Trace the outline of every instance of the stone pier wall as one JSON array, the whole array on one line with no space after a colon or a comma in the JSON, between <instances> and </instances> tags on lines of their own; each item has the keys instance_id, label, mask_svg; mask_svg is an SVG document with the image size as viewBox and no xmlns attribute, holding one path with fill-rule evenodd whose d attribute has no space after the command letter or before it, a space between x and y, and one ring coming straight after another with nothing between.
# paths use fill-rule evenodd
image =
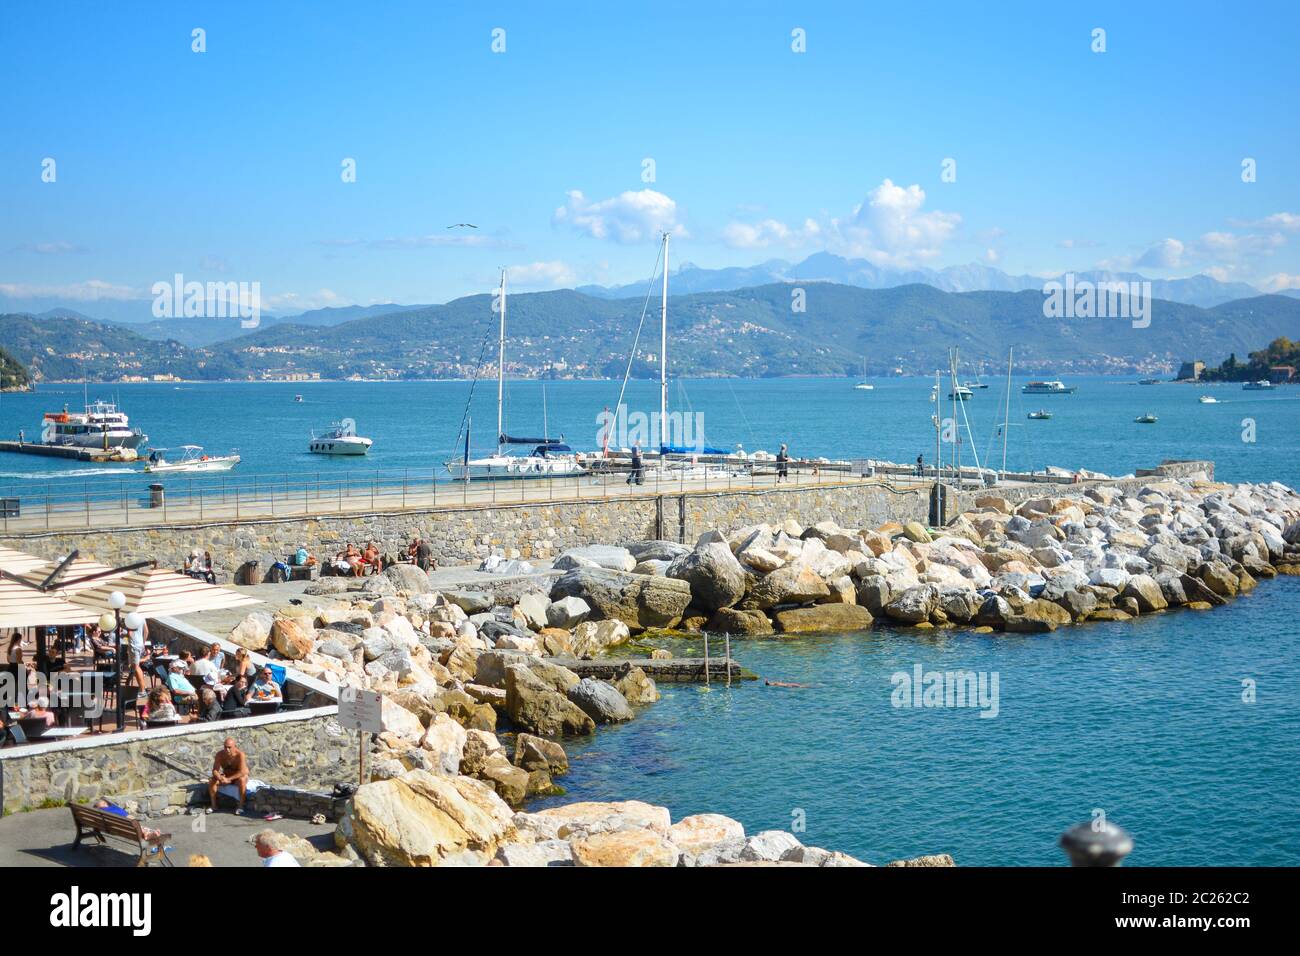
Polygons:
<instances>
[{"instance_id":1,"label":"stone pier wall","mask_svg":"<svg viewBox=\"0 0 1300 956\"><path fill-rule=\"evenodd\" d=\"M473 563L495 551L514 557L547 559L574 545L621 542L658 537L691 542L705 530L792 519L807 524L829 519L848 527L874 527L886 521L928 520L930 484L897 490L882 482L849 479L843 485L605 498L550 503L468 506L290 519L265 519L101 530L89 533L36 533L0 538L6 546L52 559L77 548L83 555L114 566L155 558L164 567L180 567L192 549L209 550L225 583L245 561L259 561L262 572L303 545L318 556L335 554L348 542L377 541L385 553L397 552L416 532L429 541L442 564ZM1200 472L1213 477L1213 462L1169 462L1138 478L1104 483L1136 487L1162 476L1179 477ZM993 492L1015 500L1055 494L1079 485L1035 483L1031 485L999 487ZM985 490L964 492L956 499L962 508L970 508Z\"/></svg>"},{"instance_id":2,"label":"stone pier wall","mask_svg":"<svg viewBox=\"0 0 1300 956\"><path fill-rule=\"evenodd\" d=\"M315 555L333 555L347 543L375 540L386 554L402 549L415 532L429 541L440 564L474 563L495 551L525 558L547 558L575 545L618 542L658 537L691 541L709 528L793 519L809 523L828 518L853 526L927 517L928 488L897 492L880 483L855 480L844 485L737 492L695 493L558 502L382 512L312 518L254 520L114 529L89 533L38 533L0 538L6 546L52 559L77 548L82 555L115 566L153 558L169 569L181 566L192 549L209 550L224 584L245 561L258 560L262 571L303 545Z\"/></svg>"}]
</instances>

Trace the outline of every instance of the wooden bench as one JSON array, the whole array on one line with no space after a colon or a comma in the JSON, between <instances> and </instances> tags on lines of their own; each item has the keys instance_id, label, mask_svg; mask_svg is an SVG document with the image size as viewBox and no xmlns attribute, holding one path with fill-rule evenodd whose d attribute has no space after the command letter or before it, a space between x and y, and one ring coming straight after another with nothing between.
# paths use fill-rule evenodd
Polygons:
<instances>
[{"instance_id":1,"label":"wooden bench","mask_svg":"<svg viewBox=\"0 0 1300 956\"><path fill-rule=\"evenodd\" d=\"M101 846L106 842L104 837L112 837L135 846L139 853L136 866L148 866L150 855L157 855L164 867L174 866L167 854L166 842L171 839L171 834L164 833L152 839L145 836L144 829L139 821L90 807L72 804L70 806L77 832L73 845L74 850L78 848L84 838L94 836Z\"/></svg>"}]
</instances>

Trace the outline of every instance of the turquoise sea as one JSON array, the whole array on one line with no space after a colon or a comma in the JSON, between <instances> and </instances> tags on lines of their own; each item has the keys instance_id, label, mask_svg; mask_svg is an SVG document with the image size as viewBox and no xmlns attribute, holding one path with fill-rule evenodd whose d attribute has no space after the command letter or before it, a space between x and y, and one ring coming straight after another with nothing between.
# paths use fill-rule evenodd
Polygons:
<instances>
[{"instance_id":1,"label":"turquoise sea","mask_svg":"<svg viewBox=\"0 0 1300 956\"><path fill-rule=\"evenodd\" d=\"M1050 864L1064 862L1055 841L1063 830L1101 810L1136 837L1130 864L1300 865L1300 695L1300 580L1282 577L1214 613L1174 612L1123 624L1097 624L1026 637L878 629L863 634L735 642L734 655L764 678L808 684L808 688L663 686L664 699L630 723L568 745L572 763L565 800L636 797L669 806L676 815L719 811L739 818L750 831L805 822L804 842L847 851L873 862L930 852L950 852L963 864ZM116 398L156 446L199 443L214 453L239 448L239 476L430 472L452 455L470 384L460 382L131 385L91 389L90 397ZM1138 386L1133 379L1075 377L1076 396L1022 396L1016 376L1007 454L1009 468L1082 467L1118 474L1168 458L1212 457L1220 479L1300 481L1300 388L1253 394L1234 386ZM877 379L874 392L854 391L848 379L696 380L672 386L671 407L702 413L709 443L772 449L785 440L795 454L912 460L934 454L928 379ZM990 720L971 708L895 708L891 675L924 671L973 671L998 676L998 715ZM0 453L0 485L7 496L145 481L133 470ZM599 411L616 403L617 382L554 382L544 388L549 429L581 449L595 447ZM80 384L0 396L0 439L38 433L41 412L82 403ZM992 380L967 406L975 441L963 447L963 461L1001 462L1002 383ZM325 459L305 453L309 429L349 416L376 445L364 462ZM541 433L543 386L527 381L509 386L508 431ZM487 448L495 427L495 381L476 388L472 419L476 448ZM624 400L633 412L658 409L656 383L635 382ZM1055 412L1050 422L1025 419L1037 407ZM699 653L698 642L676 641L674 653ZM1243 702L1243 681L1254 681L1255 702ZM1154 426L1133 423L1148 410L1160 418ZM1200 405L1199 394L1214 394L1222 404Z\"/></svg>"}]
</instances>

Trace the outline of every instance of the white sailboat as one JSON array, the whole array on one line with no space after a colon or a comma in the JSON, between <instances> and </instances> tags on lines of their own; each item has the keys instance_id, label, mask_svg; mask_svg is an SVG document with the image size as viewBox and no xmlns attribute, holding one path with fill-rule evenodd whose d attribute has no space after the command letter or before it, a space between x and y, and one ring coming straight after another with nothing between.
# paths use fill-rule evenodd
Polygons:
<instances>
[{"instance_id":1,"label":"white sailboat","mask_svg":"<svg viewBox=\"0 0 1300 956\"><path fill-rule=\"evenodd\" d=\"M444 463L450 474L457 480L492 478L527 478L560 477L584 474L587 470L584 456L576 452L562 440L553 440L546 433L541 437L524 437L507 435L504 429L504 371L507 307L507 271L502 268L498 298L500 315L498 341L497 386L497 438L495 454L477 458L470 458L470 435L467 427L465 434L465 449L462 458ZM528 455L508 454L506 450L511 445L534 445ZM544 411L544 432L547 431Z\"/></svg>"},{"instance_id":2,"label":"white sailboat","mask_svg":"<svg viewBox=\"0 0 1300 956\"><path fill-rule=\"evenodd\" d=\"M866 360L864 357L863 362L862 380L853 386L855 390L874 390L874 386L865 380L867 376L866 367Z\"/></svg>"}]
</instances>

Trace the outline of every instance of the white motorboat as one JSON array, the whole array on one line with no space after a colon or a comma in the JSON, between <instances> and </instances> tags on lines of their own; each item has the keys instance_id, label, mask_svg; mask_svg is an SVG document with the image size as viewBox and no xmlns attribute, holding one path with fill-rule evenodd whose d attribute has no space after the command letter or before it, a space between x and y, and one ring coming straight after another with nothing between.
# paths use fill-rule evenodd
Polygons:
<instances>
[{"instance_id":1,"label":"white motorboat","mask_svg":"<svg viewBox=\"0 0 1300 956\"><path fill-rule=\"evenodd\" d=\"M1202 404L1216 404L1220 403L1218 399L1210 395L1202 395L1198 398L1198 402Z\"/></svg>"},{"instance_id":2,"label":"white motorboat","mask_svg":"<svg viewBox=\"0 0 1300 956\"><path fill-rule=\"evenodd\" d=\"M349 418L332 424L328 430L318 435L313 431L309 447L310 452L320 454L356 456L366 455L373 443L371 439L356 435L355 421Z\"/></svg>"},{"instance_id":3,"label":"white motorboat","mask_svg":"<svg viewBox=\"0 0 1300 956\"><path fill-rule=\"evenodd\" d=\"M143 471L150 473L177 472L210 472L230 470L241 461L240 455L211 456L204 454L202 446L192 445L184 445L179 448L181 455L176 461L168 461L163 453L169 450L160 448L152 449Z\"/></svg>"},{"instance_id":4,"label":"white motorboat","mask_svg":"<svg viewBox=\"0 0 1300 956\"><path fill-rule=\"evenodd\" d=\"M973 392L968 386L959 384L954 391L947 393L947 400L967 401L973 397ZM938 388L932 388L931 393L931 400L933 403Z\"/></svg>"}]
</instances>

